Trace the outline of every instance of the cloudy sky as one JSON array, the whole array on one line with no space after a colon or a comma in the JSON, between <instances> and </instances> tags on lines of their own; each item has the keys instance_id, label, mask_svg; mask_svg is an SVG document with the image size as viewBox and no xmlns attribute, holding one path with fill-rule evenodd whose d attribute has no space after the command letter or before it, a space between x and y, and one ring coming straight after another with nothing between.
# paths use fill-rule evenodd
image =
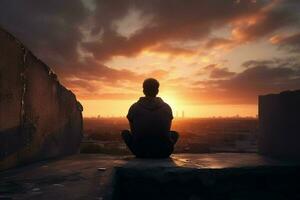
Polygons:
<instances>
[{"instance_id":1,"label":"cloudy sky","mask_svg":"<svg viewBox=\"0 0 300 200\"><path fill-rule=\"evenodd\" d=\"M42 60L54 70L63 84L74 92L84 107L84 116L110 115L125 116L129 105L142 95L141 84L146 77L156 77L161 83L160 96L173 107L174 114L183 110L189 117L220 116L230 116L238 114L242 116L255 116L257 112L257 95L287 90L300 89L300 0L295 0L102 0L0 0L0 26L16 36Z\"/></svg>"}]
</instances>

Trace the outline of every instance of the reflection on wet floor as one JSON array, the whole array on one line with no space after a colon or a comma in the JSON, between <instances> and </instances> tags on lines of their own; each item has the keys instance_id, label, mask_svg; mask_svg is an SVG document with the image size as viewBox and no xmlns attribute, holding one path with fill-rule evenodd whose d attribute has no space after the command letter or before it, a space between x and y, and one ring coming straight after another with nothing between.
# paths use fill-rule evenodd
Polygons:
<instances>
[{"instance_id":1,"label":"reflection on wet floor","mask_svg":"<svg viewBox=\"0 0 300 200\"><path fill-rule=\"evenodd\" d=\"M175 163L179 166L185 167L200 168L208 168L215 169L228 168L251 167L256 166L283 165L287 165L292 163L271 159L254 153L217 153L215 154L176 154L172 156Z\"/></svg>"}]
</instances>

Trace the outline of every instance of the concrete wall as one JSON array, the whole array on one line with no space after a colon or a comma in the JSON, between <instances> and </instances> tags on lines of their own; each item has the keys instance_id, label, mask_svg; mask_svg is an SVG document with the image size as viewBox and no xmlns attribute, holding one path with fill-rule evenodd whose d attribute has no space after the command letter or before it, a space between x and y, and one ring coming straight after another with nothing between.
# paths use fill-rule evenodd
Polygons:
<instances>
[{"instance_id":1,"label":"concrete wall","mask_svg":"<svg viewBox=\"0 0 300 200\"><path fill-rule=\"evenodd\" d=\"M283 92L279 94L272 94L263 96L259 96L259 139L258 137L259 152L266 155L285 158L300 158L300 90L295 91L289 91Z\"/></svg>"},{"instance_id":2,"label":"concrete wall","mask_svg":"<svg viewBox=\"0 0 300 200\"><path fill-rule=\"evenodd\" d=\"M73 93L65 88L59 83L55 74L43 62L38 59L15 38L4 30L0 28L0 170L6 169L20 164L53 157L70 154L77 152L82 136L82 107Z\"/></svg>"}]
</instances>

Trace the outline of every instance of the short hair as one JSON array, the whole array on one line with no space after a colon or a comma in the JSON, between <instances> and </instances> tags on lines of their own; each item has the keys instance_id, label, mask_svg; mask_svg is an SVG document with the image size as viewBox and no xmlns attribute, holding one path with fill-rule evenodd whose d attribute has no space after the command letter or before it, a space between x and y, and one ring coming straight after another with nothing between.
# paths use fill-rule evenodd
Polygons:
<instances>
[{"instance_id":1,"label":"short hair","mask_svg":"<svg viewBox=\"0 0 300 200\"><path fill-rule=\"evenodd\" d=\"M158 94L159 88L159 83L156 79L152 78L148 78L144 80L143 85L143 91L146 96L154 97Z\"/></svg>"}]
</instances>

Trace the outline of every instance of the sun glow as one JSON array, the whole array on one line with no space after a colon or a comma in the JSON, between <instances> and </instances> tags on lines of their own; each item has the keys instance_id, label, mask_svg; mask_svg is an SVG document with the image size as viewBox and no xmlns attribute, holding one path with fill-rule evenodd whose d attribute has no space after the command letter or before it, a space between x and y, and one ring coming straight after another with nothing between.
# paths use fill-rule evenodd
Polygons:
<instances>
[{"instance_id":1,"label":"sun glow","mask_svg":"<svg viewBox=\"0 0 300 200\"><path fill-rule=\"evenodd\" d=\"M167 104L169 104L173 111L173 115L175 110L176 111L180 109L180 104L181 104L178 98L176 98L175 94L174 96L163 93L159 95Z\"/></svg>"},{"instance_id":2,"label":"sun glow","mask_svg":"<svg viewBox=\"0 0 300 200\"><path fill-rule=\"evenodd\" d=\"M163 95L159 95L163 100L171 106L173 113L174 117L181 117L183 112L185 113L185 117L216 117L223 116L221 117L242 116L250 116L255 117L257 114L257 105L209 105L205 104L201 105L189 104L175 98L175 96L171 97ZM135 99L133 100L84 100L80 101L84 107L83 116L86 117L95 117L99 116L104 117L126 117L129 107L139 99Z\"/></svg>"}]
</instances>

